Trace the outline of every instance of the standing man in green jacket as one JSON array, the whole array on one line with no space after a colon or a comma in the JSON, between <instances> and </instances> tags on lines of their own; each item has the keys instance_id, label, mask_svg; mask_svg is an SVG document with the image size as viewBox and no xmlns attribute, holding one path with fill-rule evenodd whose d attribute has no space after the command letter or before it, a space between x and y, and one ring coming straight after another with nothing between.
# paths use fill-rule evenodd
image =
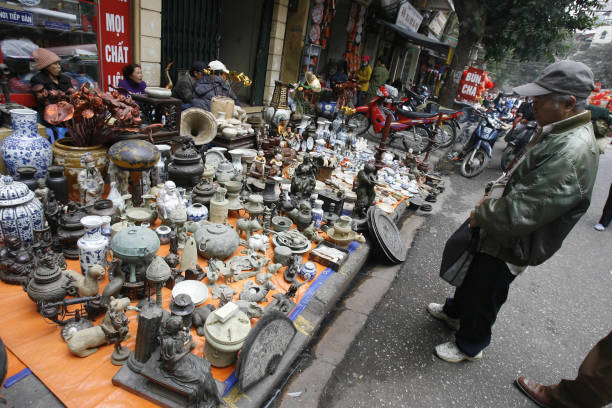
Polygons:
<instances>
[{"instance_id":1,"label":"standing man in green jacket","mask_svg":"<svg viewBox=\"0 0 612 408\"><path fill-rule=\"evenodd\" d=\"M376 92L380 87L386 83L389 78L389 72L385 66L382 57L378 57L376 62L376 66L372 72L370 81L369 86L367 92L367 101L371 100L375 95L376 97Z\"/></svg>"},{"instance_id":2,"label":"standing man in green jacket","mask_svg":"<svg viewBox=\"0 0 612 408\"><path fill-rule=\"evenodd\" d=\"M505 174L495 182L470 215L470 227L480 229L480 247L462 284L456 290L453 298L449 298L444 305L433 303L426 307L430 314L443 321L456 330L455 341L438 345L434 348L438 357L449 362L473 361L482 358L482 350L490 344L492 326L501 307L507 299L510 283L530 265L539 265L551 257L561 246L563 241L589 206L598 167L599 150L594 137L590 111L585 110L586 99L594 87L592 70L580 62L565 60L548 65L534 82L513 89L517 94L534 97L533 113L541 129L528 146L526 154Z\"/></svg>"}]
</instances>

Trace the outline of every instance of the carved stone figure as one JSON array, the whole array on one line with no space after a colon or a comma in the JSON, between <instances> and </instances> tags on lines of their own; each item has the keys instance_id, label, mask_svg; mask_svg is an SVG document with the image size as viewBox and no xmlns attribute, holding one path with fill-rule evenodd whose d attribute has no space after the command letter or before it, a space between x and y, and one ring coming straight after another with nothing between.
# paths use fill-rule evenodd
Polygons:
<instances>
[{"instance_id":1,"label":"carved stone figure","mask_svg":"<svg viewBox=\"0 0 612 408\"><path fill-rule=\"evenodd\" d=\"M316 186L316 181L315 177L316 173L316 169L309 156L305 156L303 162L297 167L292 179L291 187L290 191L292 200L298 201L304 199L309 199Z\"/></svg>"},{"instance_id":2,"label":"carved stone figure","mask_svg":"<svg viewBox=\"0 0 612 408\"><path fill-rule=\"evenodd\" d=\"M27 281L30 275L35 270L35 258L27 244L22 242L17 236L6 236L4 245L0 250L0 277L5 283L16 284L21 284Z\"/></svg>"},{"instance_id":3,"label":"carved stone figure","mask_svg":"<svg viewBox=\"0 0 612 408\"><path fill-rule=\"evenodd\" d=\"M36 196L41 202L44 206L46 204L48 195L50 191L50 190L46 185L46 181L44 178L40 178L39 180L38 178L38 187L35 191Z\"/></svg>"},{"instance_id":4,"label":"carved stone figure","mask_svg":"<svg viewBox=\"0 0 612 408\"><path fill-rule=\"evenodd\" d=\"M67 344L70 351L77 356L82 357L86 357L96 352L98 347L112 342L115 343L123 341L129 336L129 332L127 328L129 321L124 312L130 304L130 298L124 298L117 299L111 298L107 313L103 321L100 325L78 331L70 335L66 338Z\"/></svg>"}]
</instances>

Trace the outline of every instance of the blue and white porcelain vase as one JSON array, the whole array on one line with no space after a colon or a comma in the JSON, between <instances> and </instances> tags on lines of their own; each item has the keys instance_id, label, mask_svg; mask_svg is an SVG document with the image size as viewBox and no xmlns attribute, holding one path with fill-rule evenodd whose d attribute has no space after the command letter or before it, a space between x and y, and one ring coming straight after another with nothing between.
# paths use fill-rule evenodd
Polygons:
<instances>
[{"instance_id":1,"label":"blue and white porcelain vase","mask_svg":"<svg viewBox=\"0 0 612 408\"><path fill-rule=\"evenodd\" d=\"M314 207L311 212L312 216L312 222L314 223L314 227L318 230L321 226L323 217L324 210L322 208L324 202L321 200L317 199L315 200L314 201Z\"/></svg>"},{"instance_id":2,"label":"blue and white porcelain vase","mask_svg":"<svg viewBox=\"0 0 612 408\"><path fill-rule=\"evenodd\" d=\"M85 275L89 266L95 265L99 265L106 268L107 262L107 253L109 246L108 238L102 234L102 227L104 223L103 217L99 216L86 216L81 219L81 223L85 228L86 232L84 236L80 238L77 242L79 248L81 272Z\"/></svg>"},{"instance_id":3,"label":"blue and white porcelain vase","mask_svg":"<svg viewBox=\"0 0 612 408\"><path fill-rule=\"evenodd\" d=\"M5 238L10 235L15 236L20 238L22 242L32 243L34 236L34 230L38 230L43 229L44 225L43 206L30 189L24 184L14 180L9 176L4 176L0 188L0 223L1 235Z\"/></svg>"},{"instance_id":4,"label":"blue and white porcelain vase","mask_svg":"<svg viewBox=\"0 0 612 408\"><path fill-rule=\"evenodd\" d=\"M47 178L47 170L52 162L52 151L50 142L38 134L37 119L37 112L30 109L14 109L10 111L13 129L13 133L4 140L1 145L2 155L3 160L8 173L13 177L17 177L17 167L30 166L36 169L35 179Z\"/></svg>"},{"instance_id":5,"label":"blue and white porcelain vase","mask_svg":"<svg viewBox=\"0 0 612 408\"><path fill-rule=\"evenodd\" d=\"M199 203L195 203L187 207L186 211L188 220L195 222L197 222L208 219L208 211L206 206Z\"/></svg>"}]
</instances>

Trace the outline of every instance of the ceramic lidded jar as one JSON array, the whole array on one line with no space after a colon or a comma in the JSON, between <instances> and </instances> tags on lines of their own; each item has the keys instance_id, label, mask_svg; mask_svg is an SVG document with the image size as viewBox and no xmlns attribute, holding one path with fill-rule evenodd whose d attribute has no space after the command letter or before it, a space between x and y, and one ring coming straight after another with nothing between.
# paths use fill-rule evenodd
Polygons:
<instances>
[{"instance_id":1,"label":"ceramic lidded jar","mask_svg":"<svg viewBox=\"0 0 612 408\"><path fill-rule=\"evenodd\" d=\"M191 147L183 147L175 152L171 163L167 165L168 174L168 178L176 183L177 186L187 188L193 188L197 183L204 170L204 166L200 155L196 150Z\"/></svg>"},{"instance_id":2,"label":"ceramic lidded jar","mask_svg":"<svg viewBox=\"0 0 612 408\"><path fill-rule=\"evenodd\" d=\"M239 310L226 320L222 321L215 312L210 313L204 326L204 331L206 339L204 350L204 354L207 360L215 367L227 367L235 362L237 353L242 347L250 331L251 327L250 320L246 314Z\"/></svg>"},{"instance_id":3,"label":"ceramic lidded jar","mask_svg":"<svg viewBox=\"0 0 612 408\"><path fill-rule=\"evenodd\" d=\"M216 174L216 180L220 183L226 182L232 180L235 175L235 171L234 167L231 162L227 161L222 161L217 167Z\"/></svg>"},{"instance_id":4,"label":"ceramic lidded jar","mask_svg":"<svg viewBox=\"0 0 612 408\"><path fill-rule=\"evenodd\" d=\"M36 198L34 193L25 184L15 181L9 176L5 176L2 180L4 184L0 186L0 228L4 237L11 235L18 236L22 242L32 243L34 236L34 230L39 230L44 228L44 208L40 201Z\"/></svg>"},{"instance_id":5,"label":"ceramic lidded jar","mask_svg":"<svg viewBox=\"0 0 612 408\"><path fill-rule=\"evenodd\" d=\"M45 178L47 175L47 169L51 165L53 156L50 142L38 134L37 115L36 111L29 109L14 109L10 111L13 129L13 133L9 136L1 143L0 148L7 171L13 177L17 176L17 168L23 166L33 166L36 170L35 178Z\"/></svg>"},{"instance_id":6,"label":"ceramic lidded jar","mask_svg":"<svg viewBox=\"0 0 612 408\"><path fill-rule=\"evenodd\" d=\"M103 217L94 215L83 217L80 221L86 231L85 235L78 240L77 244L79 248L79 253L81 272L85 275L89 267L95 265L99 265L106 269L107 263L108 238L102 234L101 229L104 222Z\"/></svg>"},{"instance_id":7,"label":"ceramic lidded jar","mask_svg":"<svg viewBox=\"0 0 612 408\"><path fill-rule=\"evenodd\" d=\"M48 166L48 174L46 184L55 194L56 199L63 204L67 203L68 199L68 182L66 177L64 174L64 167L58 165Z\"/></svg>"},{"instance_id":8,"label":"ceramic lidded jar","mask_svg":"<svg viewBox=\"0 0 612 408\"><path fill-rule=\"evenodd\" d=\"M69 259L79 259L80 250L79 250L77 242L85 233L85 229L80 220L88 215L81 210L75 209L74 211L70 211L64 214L60 217L58 231L58 237L62 247L64 256Z\"/></svg>"},{"instance_id":9,"label":"ceramic lidded jar","mask_svg":"<svg viewBox=\"0 0 612 408\"><path fill-rule=\"evenodd\" d=\"M239 237L236 231L227 225L215 223L212 223L201 227L196 231L195 236L198 252L202 256L208 259L213 258L224 260L230 257L236 250L239 244Z\"/></svg>"}]
</instances>

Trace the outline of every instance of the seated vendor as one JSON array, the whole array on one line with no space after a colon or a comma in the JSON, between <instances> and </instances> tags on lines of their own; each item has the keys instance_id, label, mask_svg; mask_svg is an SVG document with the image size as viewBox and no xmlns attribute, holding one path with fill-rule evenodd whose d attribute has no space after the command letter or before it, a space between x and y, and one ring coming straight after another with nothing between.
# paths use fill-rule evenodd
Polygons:
<instances>
[{"instance_id":1,"label":"seated vendor","mask_svg":"<svg viewBox=\"0 0 612 408\"><path fill-rule=\"evenodd\" d=\"M123 75L123 79L118 82L118 87L119 92L126 96L130 94L144 94L147 86L146 82L142 78L143 76L141 66L138 64L129 64L124 67L122 71Z\"/></svg>"},{"instance_id":2,"label":"seated vendor","mask_svg":"<svg viewBox=\"0 0 612 408\"><path fill-rule=\"evenodd\" d=\"M43 48L38 48L33 51L32 55L34 59L34 68L40 71L31 78L30 83L33 89L37 85L42 85L44 90L49 91L58 91L68 92L72 89L72 85L70 77L62 73L62 69L60 63L61 58L53 52ZM44 114L44 108L48 103L49 100L44 92L34 92L38 105L38 110L41 116Z\"/></svg>"},{"instance_id":3,"label":"seated vendor","mask_svg":"<svg viewBox=\"0 0 612 408\"><path fill-rule=\"evenodd\" d=\"M172 89L172 96L176 98L181 99L183 103L181 108L184 110L192 106L192 101L194 97L194 89L198 80L200 80L204 75L203 71L206 67L204 63L200 61L194 61L189 71L180 77Z\"/></svg>"},{"instance_id":4,"label":"seated vendor","mask_svg":"<svg viewBox=\"0 0 612 408\"><path fill-rule=\"evenodd\" d=\"M210 75L205 75L197 81L194 91L194 97L192 101L192 106L211 111L210 110L211 99L215 96L226 96L232 98L234 101L236 106L239 106L239 100L227 81L228 77L229 71L222 62L216 60L209 63L209 69L212 71Z\"/></svg>"}]
</instances>

